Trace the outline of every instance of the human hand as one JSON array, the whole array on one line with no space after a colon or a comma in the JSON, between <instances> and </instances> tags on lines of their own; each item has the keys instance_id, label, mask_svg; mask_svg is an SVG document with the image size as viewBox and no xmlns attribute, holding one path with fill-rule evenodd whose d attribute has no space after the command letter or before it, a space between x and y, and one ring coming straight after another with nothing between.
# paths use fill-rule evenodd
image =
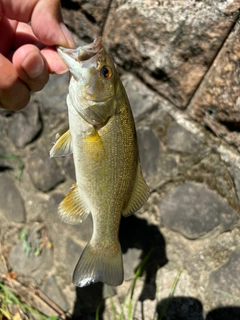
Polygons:
<instances>
[{"instance_id":1,"label":"human hand","mask_svg":"<svg viewBox=\"0 0 240 320\"><path fill-rule=\"evenodd\" d=\"M55 73L60 74L67 71L67 67L58 55L53 46L58 45L71 48L75 47L74 42L62 19L60 4L59 0L0 0L0 31L1 35L0 40L0 107L11 110L19 110L26 106L29 101L31 91L35 92L41 90L47 82L49 77L49 73ZM31 21L31 25L27 24Z\"/></svg>"}]
</instances>

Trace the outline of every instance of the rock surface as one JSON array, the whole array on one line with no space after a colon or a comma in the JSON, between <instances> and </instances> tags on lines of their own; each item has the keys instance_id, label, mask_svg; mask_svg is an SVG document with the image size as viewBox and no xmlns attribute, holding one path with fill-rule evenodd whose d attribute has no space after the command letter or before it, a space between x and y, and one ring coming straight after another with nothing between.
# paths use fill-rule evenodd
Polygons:
<instances>
[{"instance_id":1,"label":"rock surface","mask_svg":"<svg viewBox=\"0 0 240 320\"><path fill-rule=\"evenodd\" d=\"M64 176L63 176L61 171L56 162L55 159L50 159L49 157L49 153L45 150L37 150L36 152L32 154L28 163L28 171L33 183L37 189L41 190L45 192L46 192L52 189L58 184L64 181Z\"/></svg>"},{"instance_id":2,"label":"rock surface","mask_svg":"<svg viewBox=\"0 0 240 320\"><path fill-rule=\"evenodd\" d=\"M180 233L190 239L196 239L204 235L217 227L220 227L221 232L228 231L238 219L238 215L232 210L229 207L217 194L210 190L203 184L198 184L187 181L171 192L160 202L159 206L161 214L161 221L163 225Z\"/></svg>"},{"instance_id":3,"label":"rock surface","mask_svg":"<svg viewBox=\"0 0 240 320\"><path fill-rule=\"evenodd\" d=\"M13 270L23 283L31 279L64 311L69 308L68 319L96 320L96 310L100 310L99 319L115 319L122 313L128 318L128 307L134 275L138 274L132 294L133 318L141 320L155 320L164 313L163 320L240 320L239 252L240 240L239 226L240 202L239 113L239 6L239 0L201 1L185 0L177 1L173 7L171 1L101 1L63 0L63 15L77 42L84 43L102 33L106 45L114 57L130 100L136 124L143 173L151 189L149 200L137 213L121 221L119 236L122 249L125 272L125 280L120 287L110 288L100 283L83 288L75 288L71 281L73 271L81 253L92 236L93 227L91 217L78 225L64 224L58 217L58 205L68 193L75 179L72 157L49 159L49 153L56 134L68 126L66 100L69 75L52 75L48 84L41 92L34 94L27 108L19 113L0 111L1 142L0 147L0 271L5 275L8 268ZM23 244L29 248L33 240L19 237L22 231L38 229L35 239L42 247L41 255L27 254L23 250ZM167 300L175 282L175 288L172 299Z\"/></svg>"},{"instance_id":4,"label":"rock surface","mask_svg":"<svg viewBox=\"0 0 240 320\"><path fill-rule=\"evenodd\" d=\"M13 180L5 176L0 176L0 201L1 205L0 207L0 211L6 219L10 222L24 222L25 220L25 210L24 201L16 185Z\"/></svg>"},{"instance_id":5,"label":"rock surface","mask_svg":"<svg viewBox=\"0 0 240 320\"><path fill-rule=\"evenodd\" d=\"M38 105L36 103L32 103L32 104L28 106L24 109L14 114L9 124L8 133L9 137L16 147L21 148L32 141L39 133L42 127L41 121L39 115Z\"/></svg>"}]
</instances>

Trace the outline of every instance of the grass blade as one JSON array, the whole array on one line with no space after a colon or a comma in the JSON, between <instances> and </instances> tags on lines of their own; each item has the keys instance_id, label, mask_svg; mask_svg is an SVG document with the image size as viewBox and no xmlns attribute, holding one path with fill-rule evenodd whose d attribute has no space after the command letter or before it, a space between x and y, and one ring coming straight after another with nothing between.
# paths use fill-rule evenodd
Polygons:
<instances>
[{"instance_id":1,"label":"grass blade","mask_svg":"<svg viewBox=\"0 0 240 320\"><path fill-rule=\"evenodd\" d=\"M183 269L183 267L181 267L178 271L178 272L171 287L169 295L167 300L164 305L162 309L159 318L158 316L158 320L162 320L165 314L168 307L170 301L174 293L176 286L178 282Z\"/></svg>"}]
</instances>

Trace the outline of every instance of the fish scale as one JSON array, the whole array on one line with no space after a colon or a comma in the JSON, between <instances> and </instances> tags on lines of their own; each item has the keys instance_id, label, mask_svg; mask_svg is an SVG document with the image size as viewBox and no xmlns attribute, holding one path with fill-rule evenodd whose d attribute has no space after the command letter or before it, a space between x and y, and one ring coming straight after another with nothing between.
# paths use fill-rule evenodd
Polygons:
<instances>
[{"instance_id":1,"label":"fish scale","mask_svg":"<svg viewBox=\"0 0 240 320\"><path fill-rule=\"evenodd\" d=\"M149 189L142 176L134 121L127 96L111 58L102 46L102 40L99 36L92 44L72 49L58 48L59 54L68 66L72 76L69 85L69 93L67 98L69 122L69 130L61 136L50 151L50 156L64 156L72 152L73 156L76 175L76 181L69 193L59 206L59 216L65 223L76 223L84 221L90 212L93 219L93 233L90 241L81 255L73 275L73 281L76 285L81 287L100 281L110 285L116 286L121 284L123 280L123 270L122 255L118 235L120 220L122 215L127 216L139 209L145 202L149 195Z\"/></svg>"}]
</instances>

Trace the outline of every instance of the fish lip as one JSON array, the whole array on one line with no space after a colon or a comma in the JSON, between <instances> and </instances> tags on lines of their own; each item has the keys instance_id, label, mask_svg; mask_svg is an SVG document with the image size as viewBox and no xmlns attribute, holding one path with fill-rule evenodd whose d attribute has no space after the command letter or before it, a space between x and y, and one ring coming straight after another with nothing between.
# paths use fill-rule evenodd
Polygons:
<instances>
[{"instance_id":1,"label":"fish lip","mask_svg":"<svg viewBox=\"0 0 240 320\"><path fill-rule=\"evenodd\" d=\"M78 46L78 47L74 49L66 48L59 46L56 47L57 51L60 55L66 55L70 57L79 62L82 62L90 59L98 53L102 48L102 37L98 36L93 42L93 43L82 46ZM85 58L81 60L81 56L79 55L82 50L83 52L82 56L83 55L85 54L89 56L88 57L86 60Z\"/></svg>"}]
</instances>

